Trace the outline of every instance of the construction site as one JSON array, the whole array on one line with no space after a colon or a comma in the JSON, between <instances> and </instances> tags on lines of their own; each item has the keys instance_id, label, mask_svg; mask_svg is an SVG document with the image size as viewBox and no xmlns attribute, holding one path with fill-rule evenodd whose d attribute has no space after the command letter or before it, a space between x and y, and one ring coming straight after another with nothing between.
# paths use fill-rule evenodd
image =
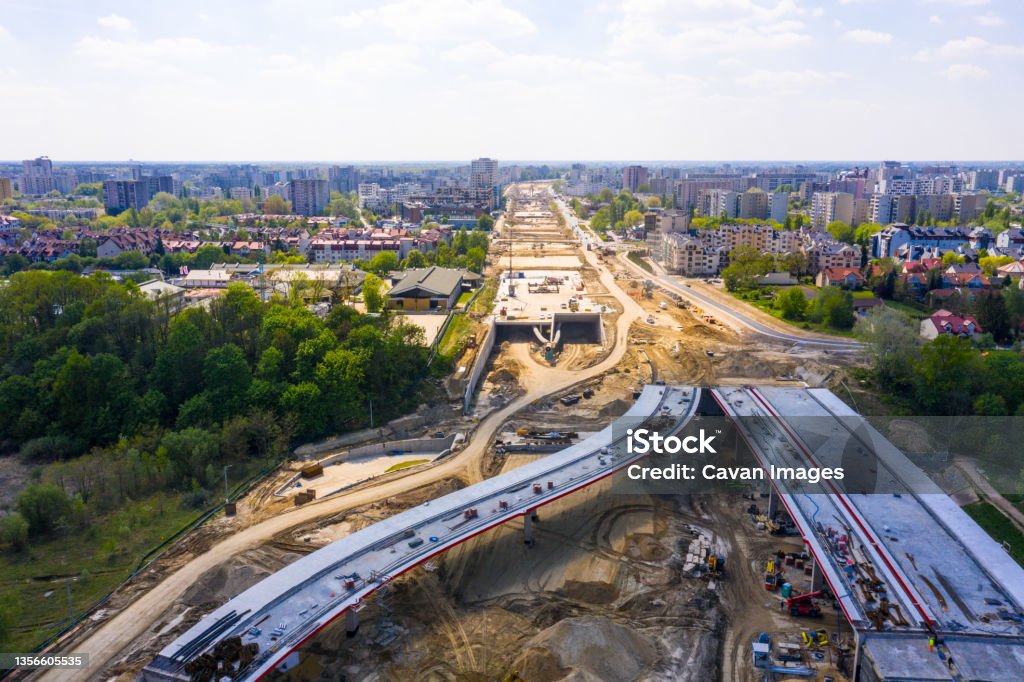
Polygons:
<instances>
[{"instance_id":1,"label":"construction site","mask_svg":"<svg viewBox=\"0 0 1024 682\"><path fill-rule=\"evenodd\" d=\"M975 571L964 538L984 543L960 525L959 508L901 508L913 495L889 499L868 519L870 502L835 497L835 515L846 522L824 521L797 490L736 485L728 494L637 494L610 472L625 463L610 434L611 423L629 414L679 419L672 428L705 414L773 420L771 437L784 441L794 457L809 434L787 433L779 404L797 413L807 386L828 388L828 414L852 411L835 397L849 395L844 371L860 362L855 352L764 335L641 270L624 256L581 236L585 228L555 200L550 183L514 184L506 192L506 212L496 223L485 275L496 289L491 310L474 317L471 340L455 360L456 376L446 382L449 403L422 406L417 413L379 428L300 448L295 457L237 503L236 515L214 518L181 540L60 645L62 651L90 652L89 670L51 671L26 677L60 679L142 680L281 679L281 680L1024 680L1023 586L1009 565L997 576ZM926 575L922 557L939 560L918 544L911 550L912 528L885 522L886 514L935 525L964 558L958 570ZM375 574L333 568L357 555L341 549L363 537L380 552L409 555L408 567ZM276 604L273 617L254 625L234 605L265 579L291 596ZM486 486L522 476L524 489L476 506ZM302 597L281 577L315 564L305 585L331 596ZM397 519L445 523L452 534L419 530L408 536ZM563 483L556 476L531 474L563 462L578 467ZM1019 662L977 677L986 655ZM747 447L756 454L777 446L758 444L768 436L750 431ZM333 606L336 595L354 595L351 607ZM765 405L742 393L760 386ZM279 603L294 604L295 615L281 617Z\"/></svg>"}]
</instances>

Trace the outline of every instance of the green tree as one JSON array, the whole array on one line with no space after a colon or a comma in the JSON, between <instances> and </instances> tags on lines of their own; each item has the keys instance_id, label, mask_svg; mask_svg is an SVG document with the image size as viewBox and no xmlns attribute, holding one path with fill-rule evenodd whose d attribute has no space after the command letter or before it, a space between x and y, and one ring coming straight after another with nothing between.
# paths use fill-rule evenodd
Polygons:
<instances>
[{"instance_id":1,"label":"green tree","mask_svg":"<svg viewBox=\"0 0 1024 682\"><path fill-rule=\"evenodd\" d=\"M644 220L644 214L638 210L629 210L624 214L623 221L626 226L633 227L643 224Z\"/></svg>"},{"instance_id":2,"label":"green tree","mask_svg":"<svg viewBox=\"0 0 1024 682\"><path fill-rule=\"evenodd\" d=\"M918 331L910 318L900 312L888 307L882 306L870 310L865 316L856 322L855 329L857 336L865 342L865 357L872 362L875 379L884 390L896 390L910 383L912 375L912 365L916 357L918 341Z\"/></svg>"},{"instance_id":3,"label":"green tree","mask_svg":"<svg viewBox=\"0 0 1024 682\"><path fill-rule=\"evenodd\" d=\"M808 306L808 302L803 290L799 287L790 287L782 291L777 295L775 303L783 318L789 320L802 320Z\"/></svg>"},{"instance_id":4,"label":"green tree","mask_svg":"<svg viewBox=\"0 0 1024 682\"><path fill-rule=\"evenodd\" d=\"M952 251L948 251L942 255L942 264L944 268L954 264L963 264L965 260L964 256L958 254Z\"/></svg>"},{"instance_id":5,"label":"green tree","mask_svg":"<svg viewBox=\"0 0 1024 682\"><path fill-rule=\"evenodd\" d=\"M383 292L384 282L372 273L368 273L362 285L362 293L364 303L368 312L380 312L384 304L384 296Z\"/></svg>"},{"instance_id":6,"label":"green tree","mask_svg":"<svg viewBox=\"0 0 1024 682\"><path fill-rule=\"evenodd\" d=\"M930 414L943 415L967 415L973 406L974 386L979 373L979 359L969 341L949 335L940 335L922 348L920 358L912 365L915 379L915 396L918 404Z\"/></svg>"},{"instance_id":7,"label":"green tree","mask_svg":"<svg viewBox=\"0 0 1024 682\"><path fill-rule=\"evenodd\" d=\"M480 230L489 232L493 229L495 222L491 216L487 214L482 214L478 217L476 227Z\"/></svg>"},{"instance_id":8,"label":"green tree","mask_svg":"<svg viewBox=\"0 0 1024 682\"><path fill-rule=\"evenodd\" d=\"M730 263L721 273L724 284L729 291L739 291L753 288L761 277L770 272L774 264L771 254L764 254L750 246L741 246L732 250L729 255Z\"/></svg>"},{"instance_id":9,"label":"green tree","mask_svg":"<svg viewBox=\"0 0 1024 682\"><path fill-rule=\"evenodd\" d=\"M28 533L33 536L39 536L53 533L62 521L66 521L71 512L72 506L71 501L64 491L55 485L47 483L32 483L16 497L16 505L18 512L28 525Z\"/></svg>"},{"instance_id":10,"label":"green tree","mask_svg":"<svg viewBox=\"0 0 1024 682\"><path fill-rule=\"evenodd\" d=\"M1005 399L1000 395L988 392L978 395L973 404L973 410L975 415L982 416L1006 416L1008 411Z\"/></svg>"},{"instance_id":11,"label":"green tree","mask_svg":"<svg viewBox=\"0 0 1024 682\"><path fill-rule=\"evenodd\" d=\"M278 195L269 195L263 202L262 209L264 214L269 215L288 215L291 211L290 202L287 202Z\"/></svg>"},{"instance_id":12,"label":"green tree","mask_svg":"<svg viewBox=\"0 0 1024 682\"><path fill-rule=\"evenodd\" d=\"M219 421L226 417L242 412L246 406L247 393L252 380L251 372L242 349L236 345L229 343L209 351L204 360L202 375L206 389L204 393L210 403L215 420Z\"/></svg>"},{"instance_id":13,"label":"green tree","mask_svg":"<svg viewBox=\"0 0 1024 682\"><path fill-rule=\"evenodd\" d=\"M403 269L413 269L426 267L427 263L426 258L420 250L413 249L408 254L401 264Z\"/></svg>"},{"instance_id":14,"label":"green tree","mask_svg":"<svg viewBox=\"0 0 1024 682\"><path fill-rule=\"evenodd\" d=\"M849 224L841 221L834 221L827 224L825 230L837 241L850 244L854 243L855 231Z\"/></svg>"},{"instance_id":15,"label":"green tree","mask_svg":"<svg viewBox=\"0 0 1024 682\"><path fill-rule=\"evenodd\" d=\"M1009 339L1011 327L1009 314L1003 296L996 291L992 291L989 296L980 296L976 304L976 314L978 323L984 332L990 333L996 342L1003 342Z\"/></svg>"},{"instance_id":16,"label":"green tree","mask_svg":"<svg viewBox=\"0 0 1024 682\"><path fill-rule=\"evenodd\" d=\"M825 287L819 291L818 295L808 309L808 316L812 321L821 322L836 329L849 329L853 326L855 319L852 306L852 296L849 292L836 287Z\"/></svg>"},{"instance_id":17,"label":"green tree","mask_svg":"<svg viewBox=\"0 0 1024 682\"><path fill-rule=\"evenodd\" d=\"M20 513L16 512L7 515L0 518L0 541L15 551L23 551L28 547L29 529L29 524Z\"/></svg>"},{"instance_id":18,"label":"green tree","mask_svg":"<svg viewBox=\"0 0 1024 682\"><path fill-rule=\"evenodd\" d=\"M368 267L368 271L380 277L385 277L391 272L399 268L399 260L397 256L394 252L384 251L375 255L370 261Z\"/></svg>"}]
</instances>

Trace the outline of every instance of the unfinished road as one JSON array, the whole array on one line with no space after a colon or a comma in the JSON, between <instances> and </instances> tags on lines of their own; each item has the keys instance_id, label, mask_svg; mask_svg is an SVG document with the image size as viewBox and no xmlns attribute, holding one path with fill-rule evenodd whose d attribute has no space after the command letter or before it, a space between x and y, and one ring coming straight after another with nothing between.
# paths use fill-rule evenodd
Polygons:
<instances>
[{"instance_id":1,"label":"unfinished road","mask_svg":"<svg viewBox=\"0 0 1024 682\"><path fill-rule=\"evenodd\" d=\"M625 253L620 253L619 262L636 275L654 282L669 291L673 292L715 314L734 323L737 328L745 329L780 342L838 351L852 351L861 348L862 344L855 341L807 334L791 333L761 321L745 309L745 305L738 301L731 301L724 297L712 296L680 283L679 279L671 276L647 272L626 257ZM593 233L584 233L584 227L562 200L558 199L556 203L568 222L576 233L595 243L600 243ZM585 251L590 261L593 252Z\"/></svg>"},{"instance_id":2,"label":"unfinished road","mask_svg":"<svg viewBox=\"0 0 1024 682\"><path fill-rule=\"evenodd\" d=\"M479 465L491 441L503 423L522 409L541 399L598 376L617 366L625 354L630 326L643 312L639 305L616 285L611 274L588 253L586 257L597 269L602 282L624 309L616 322L614 344L609 355L597 365L577 371L555 370L535 373L525 393L483 419L469 436L466 448L435 464L380 483L372 484L295 509L250 526L224 538L168 576L125 609L73 644L72 649L59 648L68 653L89 653L89 665L81 670L53 670L43 673L39 679L57 681L98 679L105 668L119 659L120 655L164 616L166 608L177 600L207 572L243 552L263 545L281 533L316 520L387 499L436 482L457 477L472 483L482 479Z\"/></svg>"}]
</instances>

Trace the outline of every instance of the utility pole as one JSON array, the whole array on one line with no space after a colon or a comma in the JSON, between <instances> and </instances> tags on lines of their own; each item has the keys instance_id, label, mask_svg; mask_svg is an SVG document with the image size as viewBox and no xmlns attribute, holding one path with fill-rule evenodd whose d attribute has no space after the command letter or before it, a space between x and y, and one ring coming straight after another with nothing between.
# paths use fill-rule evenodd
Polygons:
<instances>
[{"instance_id":1,"label":"utility pole","mask_svg":"<svg viewBox=\"0 0 1024 682\"><path fill-rule=\"evenodd\" d=\"M228 471L233 465L228 464L224 466L223 471L224 476L225 492L225 505L229 504L229 498L228 475Z\"/></svg>"},{"instance_id":2,"label":"utility pole","mask_svg":"<svg viewBox=\"0 0 1024 682\"><path fill-rule=\"evenodd\" d=\"M372 429L374 426L373 407L373 403L371 398L368 402L369 402L369 408L370 428Z\"/></svg>"}]
</instances>

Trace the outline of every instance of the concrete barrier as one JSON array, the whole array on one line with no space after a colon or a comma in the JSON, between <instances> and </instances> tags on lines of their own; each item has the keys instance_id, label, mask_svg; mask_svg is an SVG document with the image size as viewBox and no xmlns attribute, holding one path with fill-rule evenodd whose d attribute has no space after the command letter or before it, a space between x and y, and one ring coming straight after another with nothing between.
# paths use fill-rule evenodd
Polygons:
<instances>
[{"instance_id":1,"label":"concrete barrier","mask_svg":"<svg viewBox=\"0 0 1024 682\"><path fill-rule=\"evenodd\" d=\"M326 467L356 457L372 455L382 455L394 451L399 451L415 453L439 453L438 457L443 457L450 453L456 441L463 434L453 433L443 438L426 438L395 440L388 440L335 453L316 462L321 466ZM275 491L275 495L280 496L286 495L302 477L301 471L293 475ZM332 494L339 491L333 491L325 495Z\"/></svg>"},{"instance_id":2,"label":"concrete barrier","mask_svg":"<svg viewBox=\"0 0 1024 682\"><path fill-rule=\"evenodd\" d=\"M320 454L344 448L359 443L404 435L422 429L427 419L418 413L395 419L381 427L370 429L366 429L330 438L314 443L308 443L298 447L293 451L298 458L312 458Z\"/></svg>"},{"instance_id":3,"label":"concrete barrier","mask_svg":"<svg viewBox=\"0 0 1024 682\"><path fill-rule=\"evenodd\" d=\"M457 434L451 434L443 438L426 438L384 441L359 447L329 456L319 462L325 467L335 463L362 456L387 454L393 451L398 451L416 453L427 453L440 452L451 448Z\"/></svg>"},{"instance_id":4,"label":"concrete barrier","mask_svg":"<svg viewBox=\"0 0 1024 682\"><path fill-rule=\"evenodd\" d=\"M493 317L488 319L488 328L483 342L481 345L473 367L467 380L464 395L464 413L469 413L473 397L478 383L488 362L489 358L494 346L497 334L495 322Z\"/></svg>"}]
</instances>

